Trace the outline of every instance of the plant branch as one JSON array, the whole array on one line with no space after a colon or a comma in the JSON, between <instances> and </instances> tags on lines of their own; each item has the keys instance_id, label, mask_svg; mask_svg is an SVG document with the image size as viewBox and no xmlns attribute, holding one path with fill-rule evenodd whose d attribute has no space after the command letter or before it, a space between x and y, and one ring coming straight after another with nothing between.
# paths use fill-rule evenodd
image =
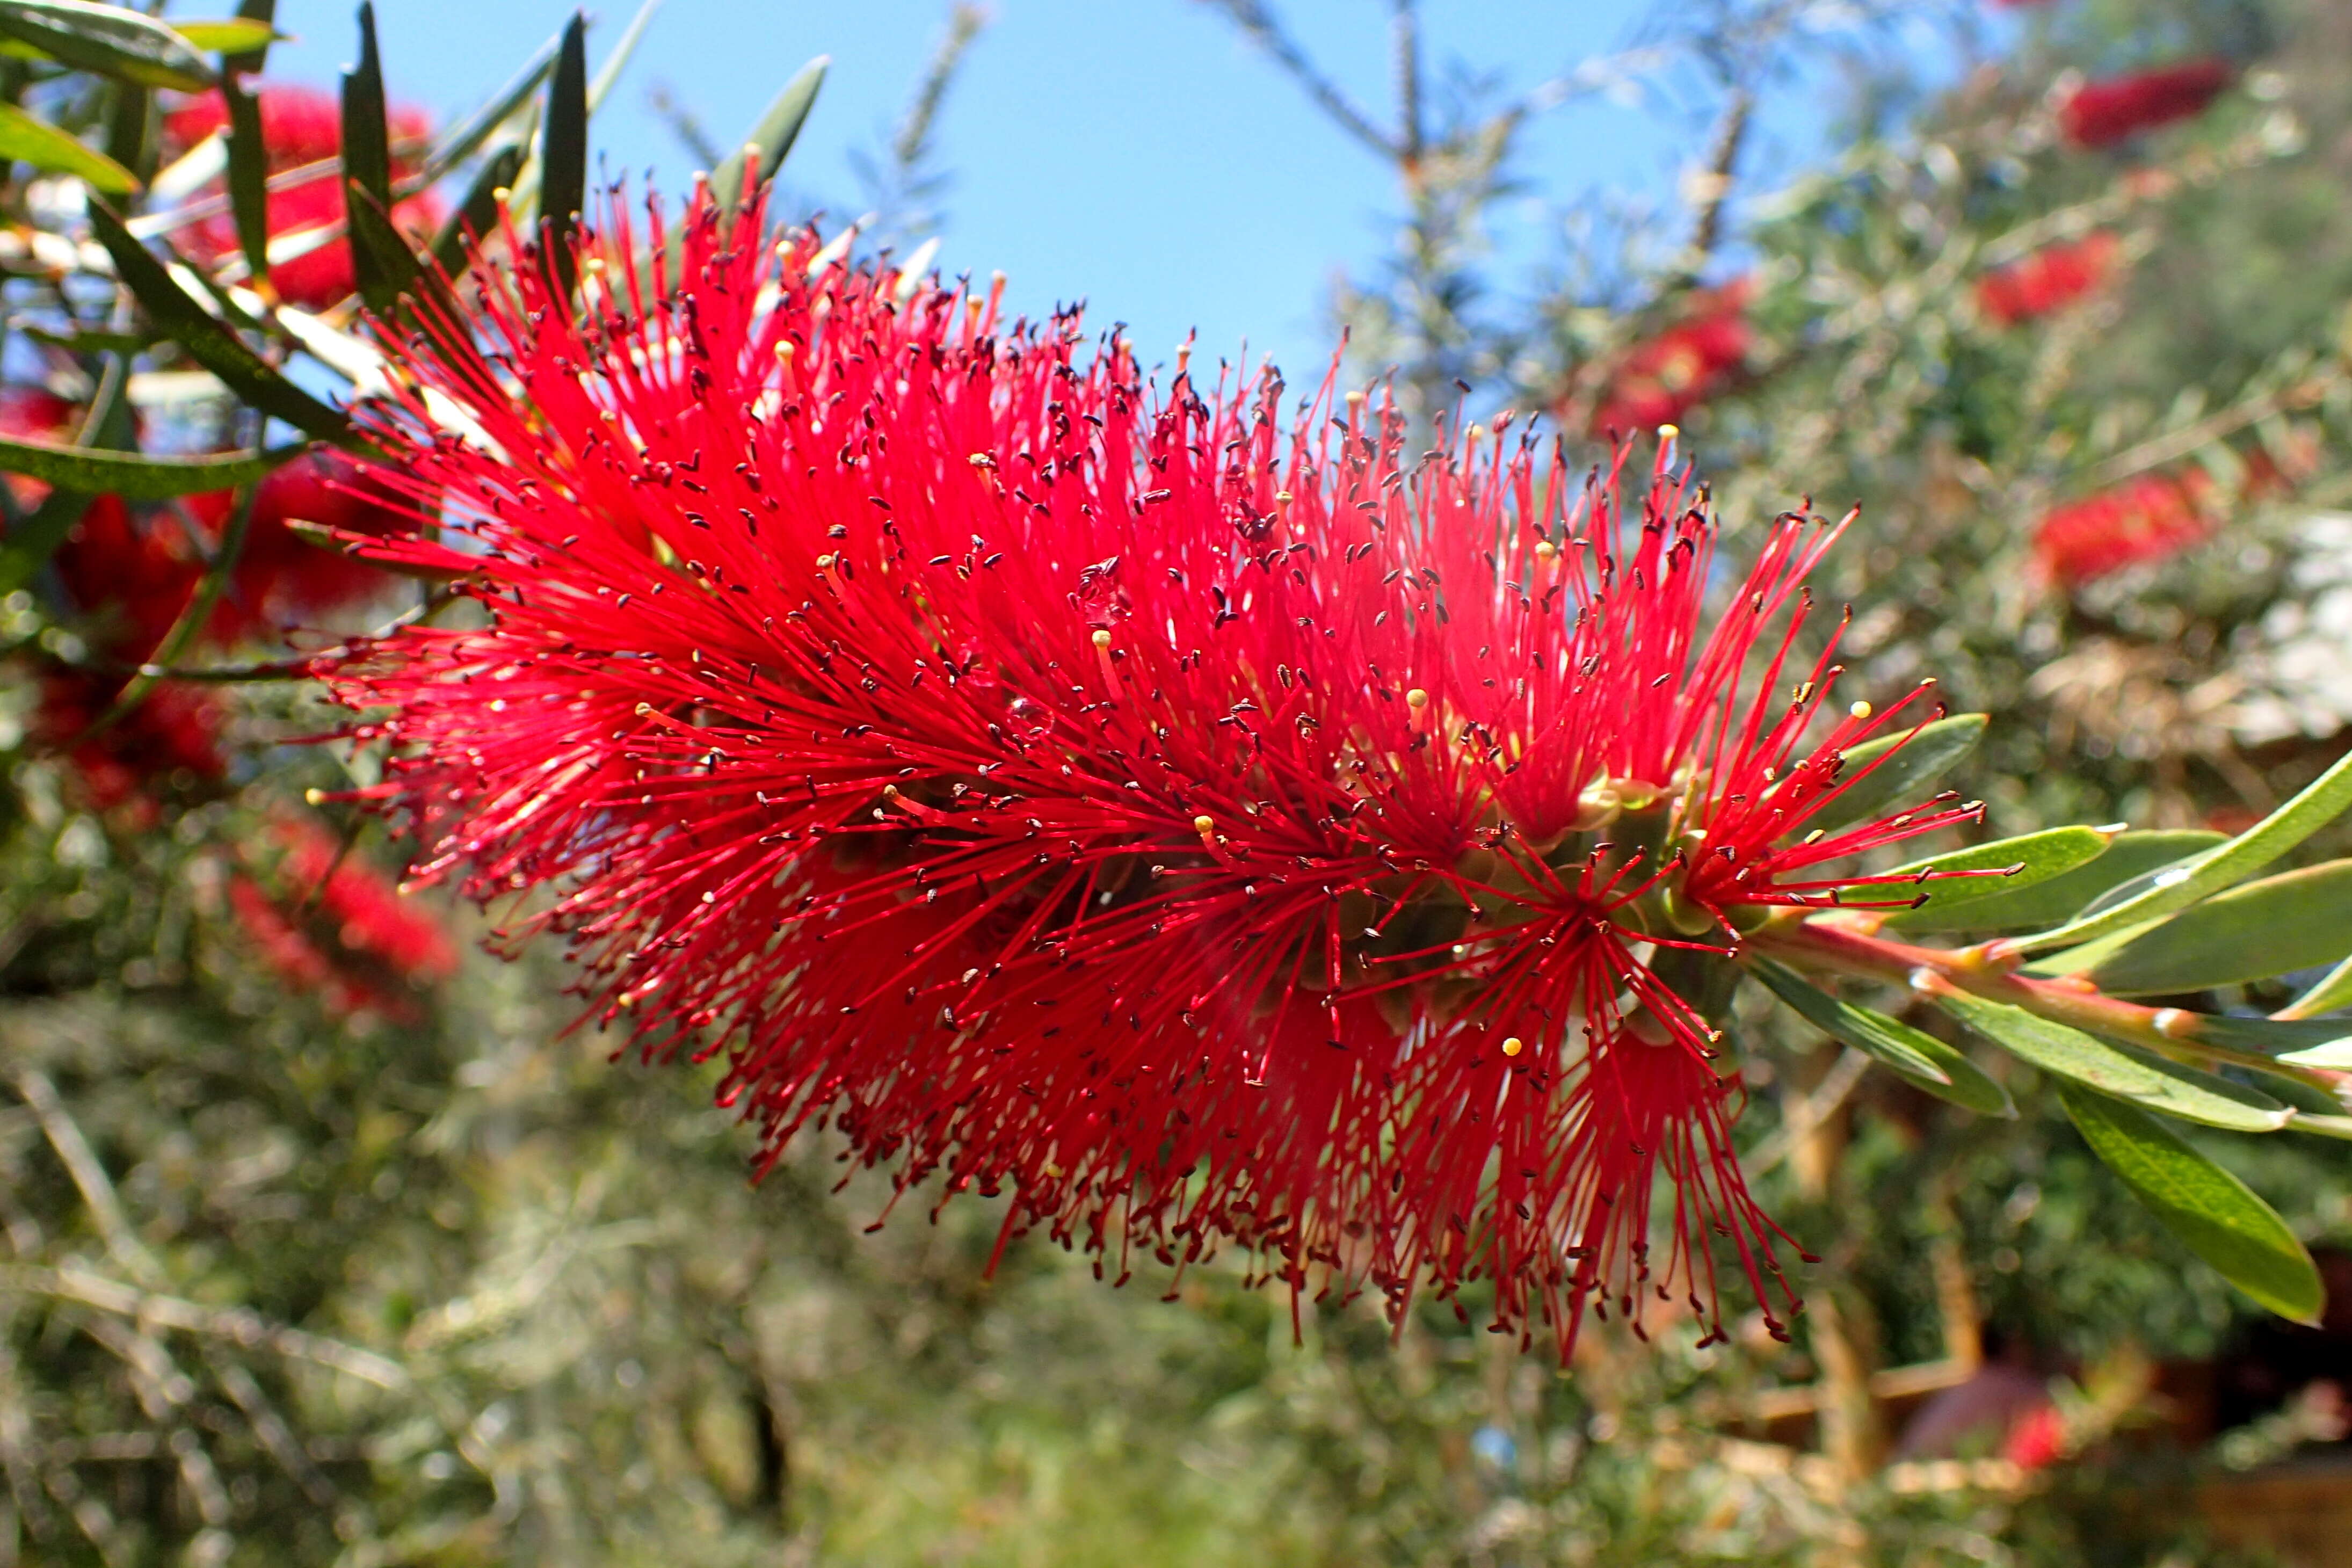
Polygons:
<instances>
[{"instance_id":1,"label":"plant branch","mask_svg":"<svg viewBox=\"0 0 2352 1568\"><path fill-rule=\"evenodd\" d=\"M1309 96L1340 127L1386 160L1398 161L1405 157L1405 150L1387 135L1333 83L1320 72L1259 0L1201 0L1225 14L1232 22L1291 76Z\"/></svg>"},{"instance_id":2,"label":"plant branch","mask_svg":"<svg viewBox=\"0 0 2352 1568\"><path fill-rule=\"evenodd\" d=\"M2018 1007L2053 1022L2205 1067L2224 1064L2255 1068L2290 1078L2332 1092L2345 1074L2282 1063L2269 1057L2218 1043L2201 1036L2202 1016L2179 1009L2151 1007L2111 997L2079 981L2064 978L2037 979L1989 958L1985 948L1930 949L1885 939L1855 924L1811 921L1769 923L1746 938L1751 949L1807 969L1872 980L1923 994L1957 990Z\"/></svg>"}]
</instances>

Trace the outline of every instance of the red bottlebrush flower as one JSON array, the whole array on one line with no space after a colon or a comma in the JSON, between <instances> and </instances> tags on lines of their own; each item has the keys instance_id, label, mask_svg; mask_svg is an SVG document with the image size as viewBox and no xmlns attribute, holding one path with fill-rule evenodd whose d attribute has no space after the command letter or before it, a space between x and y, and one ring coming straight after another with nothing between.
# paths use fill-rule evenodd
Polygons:
<instances>
[{"instance_id":1,"label":"red bottlebrush flower","mask_svg":"<svg viewBox=\"0 0 2352 1568\"><path fill-rule=\"evenodd\" d=\"M1684 320L1627 351L1616 366L1590 425L1592 434L1628 433L1673 422L1721 391L1744 362L1753 339L1744 314L1753 289L1743 278L1717 289L1696 292L1687 302Z\"/></svg>"},{"instance_id":2,"label":"red bottlebrush flower","mask_svg":"<svg viewBox=\"0 0 2352 1568\"><path fill-rule=\"evenodd\" d=\"M274 867L257 860L232 879L228 891L232 911L267 964L289 985L320 996L331 1011L347 1016L367 1008L399 1020L415 1016L414 989L447 979L457 969L457 949L438 922L401 899L390 881L309 819L285 817L270 825L277 857Z\"/></svg>"},{"instance_id":3,"label":"red bottlebrush flower","mask_svg":"<svg viewBox=\"0 0 2352 1568\"><path fill-rule=\"evenodd\" d=\"M2068 1443L2066 1422L2055 1405L2045 1403L2018 1417L2004 1438L2002 1457L2029 1473L2047 1467L2066 1457Z\"/></svg>"},{"instance_id":4,"label":"red bottlebrush flower","mask_svg":"<svg viewBox=\"0 0 2352 1568\"><path fill-rule=\"evenodd\" d=\"M1977 284L1977 300L1985 315L2002 325L2012 324L2054 312L2097 289L2111 273L2120 245L2114 234L2100 230L2076 241L2053 246L1982 277Z\"/></svg>"},{"instance_id":5,"label":"red bottlebrush flower","mask_svg":"<svg viewBox=\"0 0 2352 1568\"><path fill-rule=\"evenodd\" d=\"M122 676L73 669L44 676L32 728L33 736L46 747L70 747L70 759L92 803L107 811L140 796L144 785L183 771L197 782L217 781L227 770L217 742L226 719L219 701L205 691L170 685L158 686L121 721L85 741L80 738L112 707L125 682Z\"/></svg>"},{"instance_id":6,"label":"red bottlebrush flower","mask_svg":"<svg viewBox=\"0 0 2352 1568\"><path fill-rule=\"evenodd\" d=\"M257 96L268 172L275 177L340 155L340 105L336 96L320 89L287 84L261 87ZM348 242L339 238L271 266L271 281L282 299L318 310L348 297L356 286ZM339 173L331 167L268 195L268 228L273 238L341 224L345 209ZM165 116L165 144L176 153L184 151L227 124L226 106L215 92L190 99ZM423 110L396 106L388 115L395 181L415 176L432 128ZM225 215L200 221L184 230L190 254L208 262L236 252L238 245L233 220ZM392 216L398 226L420 240L436 231L446 212L436 195L425 191L395 205Z\"/></svg>"},{"instance_id":7,"label":"red bottlebrush flower","mask_svg":"<svg viewBox=\"0 0 2352 1568\"><path fill-rule=\"evenodd\" d=\"M2067 142L2085 149L2113 145L2137 133L2198 115L2230 85L2235 75L2232 66L2221 59L2202 59L2084 84L2068 95L2057 110L2060 131Z\"/></svg>"},{"instance_id":8,"label":"red bottlebrush flower","mask_svg":"<svg viewBox=\"0 0 2352 1568\"><path fill-rule=\"evenodd\" d=\"M1006 1234L1034 1225L1124 1267L1135 1248L1178 1268L1236 1242L1296 1287L1379 1288L1400 1311L1417 1285L1492 1280L1496 1327L1571 1342L1586 1308L1635 1315L1651 1291L1687 1297L1715 1331L1717 1268L1731 1267L1773 1314L1779 1235L1748 1198L1728 1142L1738 1093L1704 1016L1668 983L1675 963L1717 962L1771 907L1912 902L1916 889L1825 869L1840 858L1974 816L1948 798L1886 821L1834 826L1821 816L1864 775L1843 754L1916 700L1822 718L1836 644L1792 669L1806 577L1841 526L1785 515L1720 617L1706 615L1717 523L1686 479L1662 464L1638 506L1500 431L1408 466L1403 419L1382 401L1323 389L1283 428L1279 381L1152 388L1118 341L1085 356L1076 319L1002 330L992 302L817 258L814 236L752 245L758 213L687 215L674 285L662 236L609 235L578 325L530 263L474 286L479 312L394 345L406 385L446 394L479 426L469 442L432 432L417 396L376 433L400 453L395 486L438 487L466 545L388 540L375 554L467 578L489 617L480 629L407 628L331 677L392 757L372 800L406 814L426 876L455 875L475 897L543 889L536 926L565 932L583 963L583 991L651 1052L731 1053L725 1099L760 1121L772 1150L812 1120L837 1127L867 1162L1011 1198Z\"/></svg>"},{"instance_id":9,"label":"red bottlebrush flower","mask_svg":"<svg viewBox=\"0 0 2352 1568\"><path fill-rule=\"evenodd\" d=\"M2113 489L2051 510L2037 528L2032 550L2040 573L2055 584L2069 590L2132 565L2166 559L2205 541L2218 521L2211 479L2200 468L2176 475L2147 474Z\"/></svg>"},{"instance_id":10,"label":"red bottlebrush flower","mask_svg":"<svg viewBox=\"0 0 2352 1568\"><path fill-rule=\"evenodd\" d=\"M291 625L381 594L390 582L385 573L363 561L304 539L287 525L294 521L312 523L350 537L383 537L415 531L435 498L396 491L343 452L323 447L293 459L262 479L230 587L206 629L209 637L226 643L245 635L279 633ZM217 492L188 500L210 542L217 542L229 518L233 494Z\"/></svg>"}]
</instances>

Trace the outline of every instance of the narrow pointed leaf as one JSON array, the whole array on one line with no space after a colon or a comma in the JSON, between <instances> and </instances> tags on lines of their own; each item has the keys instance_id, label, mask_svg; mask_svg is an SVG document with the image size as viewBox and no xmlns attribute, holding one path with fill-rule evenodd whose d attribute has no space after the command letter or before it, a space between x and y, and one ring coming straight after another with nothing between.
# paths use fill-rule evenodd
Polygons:
<instances>
[{"instance_id":1,"label":"narrow pointed leaf","mask_svg":"<svg viewBox=\"0 0 2352 1568\"><path fill-rule=\"evenodd\" d=\"M158 500L254 483L308 447L306 443L292 443L258 453L201 458L161 457L100 450L80 446L0 437L0 473L26 476L56 488L98 494L115 494L131 500Z\"/></svg>"},{"instance_id":2,"label":"narrow pointed leaf","mask_svg":"<svg viewBox=\"0 0 2352 1568\"><path fill-rule=\"evenodd\" d=\"M1910 863L1889 874L1919 877L1918 892L1927 900L1916 908L1894 913L1888 923L1907 931L1988 930L1975 912L1982 904L2061 877L2096 859L2108 846L2109 836L2085 826L2053 828ZM2005 875L1955 877L1927 873L2000 870ZM1873 896L1886 896L1900 889L1871 889Z\"/></svg>"},{"instance_id":3,"label":"narrow pointed leaf","mask_svg":"<svg viewBox=\"0 0 2352 1568\"><path fill-rule=\"evenodd\" d=\"M130 169L69 133L12 105L0 102L0 158L25 162L45 172L78 176L94 189L110 195L124 195L138 189L139 182Z\"/></svg>"},{"instance_id":4,"label":"narrow pointed leaf","mask_svg":"<svg viewBox=\"0 0 2352 1568\"><path fill-rule=\"evenodd\" d=\"M196 92L212 86L216 77L200 50L166 25L131 8L87 0L0 0L0 37L26 45L61 63L139 85Z\"/></svg>"},{"instance_id":5,"label":"narrow pointed leaf","mask_svg":"<svg viewBox=\"0 0 2352 1568\"><path fill-rule=\"evenodd\" d=\"M2029 952L2083 942L2128 926L2169 914L2248 879L2352 807L2352 752L2348 752L2308 786L2255 826L2208 852L2160 874L2157 885L2133 898L2066 925L2014 942L2015 950Z\"/></svg>"},{"instance_id":6,"label":"narrow pointed leaf","mask_svg":"<svg viewBox=\"0 0 2352 1568\"><path fill-rule=\"evenodd\" d=\"M152 89L132 83L113 83L102 150L106 158L128 173L136 185L144 187L153 176L160 137ZM92 187L104 191L103 184L92 179Z\"/></svg>"},{"instance_id":7,"label":"narrow pointed leaf","mask_svg":"<svg viewBox=\"0 0 2352 1568\"><path fill-rule=\"evenodd\" d=\"M2016 1007L1963 993L1949 993L1934 998L1941 1009L2018 1058L2051 1074L2182 1119L2235 1131L2271 1131L2285 1124L2293 1113L2271 1097L2209 1074L2192 1071L2146 1052L2106 1041Z\"/></svg>"},{"instance_id":8,"label":"narrow pointed leaf","mask_svg":"<svg viewBox=\"0 0 2352 1568\"><path fill-rule=\"evenodd\" d=\"M2005 1089L1951 1047L1890 1016L1840 1000L1815 987L1790 969L1767 960L1753 962L1751 970L1778 997L1827 1035L1868 1055L1927 1092L1979 1113L2013 1118L2016 1110Z\"/></svg>"},{"instance_id":9,"label":"narrow pointed leaf","mask_svg":"<svg viewBox=\"0 0 2352 1568\"><path fill-rule=\"evenodd\" d=\"M174 19L169 24L173 30L199 50L243 57L282 38L268 19L239 18L207 20Z\"/></svg>"},{"instance_id":10,"label":"narrow pointed leaf","mask_svg":"<svg viewBox=\"0 0 2352 1568\"><path fill-rule=\"evenodd\" d=\"M1989 720L1984 714L1962 714L1933 721L1914 731L1906 730L1852 748L1845 752L1840 778L1853 781L1795 826L1797 831L1829 830L1873 818L1896 807L1926 797L1928 785L1973 750L1981 738Z\"/></svg>"},{"instance_id":11,"label":"narrow pointed leaf","mask_svg":"<svg viewBox=\"0 0 2352 1568\"><path fill-rule=\"evenodd\" d=\"M2218 1047L2277 1057L2280 1060L2295 1061L2303 1054L2352 1046L2352 1019L2327 1021L2294 1021L2200 1014L2193 1016L2181 1037ZM2305 1061L2301 1066L2328 1065Z\"/></svg>"},{"instance_id":12,"label":"narrow pointed leaf","mask_svg":"<svg viewBox=\"0 0 2352 1568\"><path fill-rule=\"evenodd\" d=\"M710 188L715 205L723 212L773 178L786 158L811 111L830 64L830 57L821 56L809 62L782 89L741 144L711 173ZM756 148L756 162L749 155Z\"/></svg>"},{"instance_id":13,"label":"narrow pointed leaf","mask_svg":"<svg viewBox=\"0 0 2352 1568\"><path fill-rule=\"evenodd\" d=\"M245 90L242 81L235 74L225 76L220 87L228 119L226 180L235 229L251 279L266 279L268 274L268 156L257 98Z\"/></svg>"},{"instance_id":14,"label":"narrow pointed leaf","mask_svg":"<svg viewBox=\"0 0 2352 1568\"><path fill-rule=\"evenodd\" d=\"M381 318L389 318L404 294L415 285L420 270L417 258L399 228L374 199L353 181L346 192L349 235L355 258L363 253L368 258L367 266L358 268L362 296L370 310Z\"/></svg>"},{"instance_id":15,"label":"narrow pointed leaf","mask_svg":"<svg viewBox=\"0 0 2352 1568\"><path fill-rule=\"evenodd\" d=\"M119 279L137 300L157 330L181 344L200 365L216 376L246 404L317 437L342 442L350 437L348 416L298 387L216 321L174 280L163 263L129 234L119 216L94 201L88 211L93 232L114 262Z\"/></svg>"},{"instance_id":16,"label":"narrow pointed leaf","mask_svg":"<svg viewBox=\"0 0 2352 1568\"><path fill-rule=\"evenodd\" d=\"M2272 1016L2280 1020L2305 1019L2352 1006L2352 958L2348 958L2286 1007ZM2346 1027L2352 1030L2352 1022L2347 1022Z\"/></svg>"},{"instance_id":17,"label":"narrow pointed leaf","mask_svg":"<svg viewBox=\"0 0 2352 1568\"><path fill-rule=\"evenodd\" d=\"M282 37L274 30L277 0L239 0L236 9L236 20L248 25L258 24L272 30L268 37L249 45L235 46L221 44L208 46L225 50L221 64L224 75L246 74L257 76L266 69L268 44Z\"/></svg>"},{"instance_id":18,"label":"narrow pointed leaf","mask_svg":"<svg viewBox=\"0 0 2352 1568\"><path fill-rule=\"evenodd\" d=\"M2109 843L2105 852L2082 866L2028 886L2005 886L1969 903L1967 929L1983 931L2021 931L2050 926L2079 916L2094 901L2118 886L2225 841L2221 834L2196 830L2127 831Z\"/></svg>"},{"instance_id":19,"label":"narrow pointed leaf","mask_svg":"<svg viewBox=\"0 0 2352 1568\"><path fill-rule=\"evenodd\" d=\"M576 278L577 259L572 250L585 199L588 110L586 100L585 20L577 12L565 28L549 88L541 149L541 199L551 279L561 298L570 299Z\"/></svg>"},{"instance_id":20,"label":"narrow pointed leaf","mask_svg":"<svg viewBox=\"0 0 2352 1568\"><path fill-rule=\"evenodd\" d=\"M341 138L346 219L355 284L371 309L382 315L397 297L396 265L365 239L369 232L364 215L370 205L387 214L393 205L388 118L372 4L363 0L358 9L360 46L358 62L341 77Z\"/></svg>"},{"instance_id":21,"label":"narrow pointed leaf","mask_svg":"<svg viewBox=\"0 0 2352 1568\"><path fill-rule=\"evenodd\" d=\"M2314 1261L2281 1217L2238 1178L2215 1164L2158 1121L2128 1106L2062 1082L2058 1090L2067 1113L2091 1149L2180 1240L2242 1292L2273 1312L2300 1322L2315 1322L2325 1303L2325 1294Z\"/></svg>"},{"instance_id":22,"label":"narrow pointed leaf","mask_svg":"<svg viewBox=\"0 0 2352 1568\"><path fill-rule=\"evenodd\" d=\"M2338 860L2253 881L2208 899L2129 942L2088 970L2090 981L2114 995L2206 990L2333 963L2352 952L2352 860Z\"/></svg>"}]
</instances>

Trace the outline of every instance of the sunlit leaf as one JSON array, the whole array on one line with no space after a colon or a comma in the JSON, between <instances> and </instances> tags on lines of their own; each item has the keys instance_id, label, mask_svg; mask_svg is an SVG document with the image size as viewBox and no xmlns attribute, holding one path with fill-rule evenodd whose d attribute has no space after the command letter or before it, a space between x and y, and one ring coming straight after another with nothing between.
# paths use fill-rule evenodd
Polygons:
<instances>
[{"instance_id":1,"label":"sunlit leaf","mask_svg":"<svg viewBox=\"0 0 2352 1568\"><path fill-rule=\"evenodd\" d=\"M2096 859L2108 846L2111 836L2088 827L2066 826L2018 837L1906 864L1889 874L1918 877L1918 892L1927 900L1916 908L1894 913L1888 923L1909 931L1988 930L1975 913L1979 905L2059 878ZM1999 876L1931 876L1927 874L1990 870L2005 872ZM1875 896L1887 893L1889 889L1872 889Z\"/></svg>"},{"instance_id":2,"label":"sunlit leaf","mask_svg":"<svg viewBox=\"0 0 2352 1568\"><path fill-rule=\"evenodd\" d=\"M2132 1107L2061 1082L2058 1092L2068 1115L2094 1152L2182 1242L2245 1294L2272 1311L2298 1321L2315 1322L2326 1297L2315 1266L2302 1245L2276 1213L2238 1178L2215 1164L2158 1121Z\"/></svg>"},{"instance_id":3,"label":"sunlit leaf","mask_svg":"<svg viewBox=\"0 0 2352 1568\"><path fill-rule=\"evenodd\" d=\"M2022 1060L2053 1075L2182 1119L2235 1131L2271 1131L2285 1124L2293 1113L2273 1098L2215 1076L2189 1069L2146 1052L2110 1042L2015 1007L1964 993L1949 993L1934 998L1939 1008Z\"/></svg>"},{"instance_id":4,"label":"sunlit leaf","mask_svg":"<svg viewBox=\"0 0 2352 1568\"><path fill-rule=\"evenodd\" d=\"M1865 1053L1926 1091L1980 1113L2012 1118L2016 1110L2006 1091L1959 1052L1933 1037L1883 1014L1840 1000L1817 988L1789 969L1767 960L1751 962L1752 972L1780 998L1825 1034Z\"/></svg>"},{"instance_id":5,"label":"sunlit leaf","mask_svg":"<svg viewBox=\"0 0 2352 1568\"><path fill-rule=\"evenodd\" d=\"M2338 860L2257 880L2214 896L2135 938L2086 971L2092 982L2112 994L2189 992L2237 984L2336 962L2352 952L2352 860Z\"/></svg>"},{"instance_id":6,"label":"sunlit leaf","mask_svg":"<svg viewBox=\"0 0 2352 1568\"><path fill-rule=\"evenodd\" d=\"M114 195L137 190L139 182L130 169L61 129L9 104L0 102L0 158L26 162L43 171L79 177L94 189Z\"/></svg>"},{"instance_id":7,"label":"sunlit leaf","mask_svg":"<svg viewBox=\"0 0 2352 1568\"><path fill-rule=\"evenodd\" d=\"M2002 885L1969 903L1966 928L1985 932L2028 930L2054 924L2082 915L2093 902L2120 886L2224 841L2225 835L2201 830L2127 831L2111 841L2104 852L2082 866L2029 886Z\"/></svg>"},{"instance_id":8,"label":"sunlit leaf","mask_svg":"<svg viewBox=\"0 0 2352 1568\"><path fill-rule=\"evenodd\" d=\"M131 500L157 500L251 484L307 448L307 443L294 443L260 453L200 458L143 456L49 442L0 437L0 473L22 475L58 488L118 495Z\"/></svg>"},{"instance_id":9,"label":"sunlit leaf","mask_svg":"<svg viewBox=\"0 0 2352 1568\"><path fill-rule=\"evenodd\" d=\"M2352 806L2352 752L2347 752L2305 789L2253 827L2200 856L2163 872L2147 890L2095 914L2033 936L2013 939L2015 950L2029 952L2075 944L2171 913L2241 882L2293 848Z\"/></svg>"},{"instance_id":10,"label":"sunlit leaf","mask_svg":"<svg viewBox=\"0 0 2352 1568\"><path fill-rule=\"evenodd\" d=\"M787 157L811 111L830 64L830 57L820 56L811 61L788 82L741 144L711 173L710 187L713 202L722 211L731 208L749 193L772 180ZM746 187L747 171L751 183Z\"/></svg>"},{"instance_id":11,"label":"sunlit leaf","mask_svg":"<svg viewBox=\"0 0 2352 1568\"><path fill-rule=\"evenodd\" d=\"M145 86L195 91L209 88L216 78L201 51L170 26L131 8L81 0L0 0L0 34L67 65Z\"/></svg>"}]
</instances>

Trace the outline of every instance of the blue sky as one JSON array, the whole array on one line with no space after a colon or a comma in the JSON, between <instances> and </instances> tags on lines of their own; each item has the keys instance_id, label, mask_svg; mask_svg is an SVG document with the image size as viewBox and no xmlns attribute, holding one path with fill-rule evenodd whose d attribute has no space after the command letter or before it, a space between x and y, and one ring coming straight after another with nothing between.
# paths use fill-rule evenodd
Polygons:
<instances>
[{"instance_id":1,"label":"blue sky","mask_svg":"<svg viewBox=\"0 0 2352 1568\"><path fill-rule=\"evenodd\" d=\"M1005 269L1014 307L1034 313L1084 297L1095 321L1127 321L1150 359L1197 326L1206 353L1271 351L1297 374L1330 353L1326 301L1339 270L1369 270L1386 246L1395 197L1388 169L1311 108L1286 78L1199 0L990 0L993 20L971 54L939 127L943 165L952 173L940 263L948 271ZM599 116L594 142L616 170L654 170L666 189L683 189L693 162L647 105L656 82L692 108L720 145L732 144L789 76L812 56L829 53L835 65L786 178L797 189L834 195L841 217L856 216L850 149L880 143L936 42L947 10L943 0L798 5L774 0L667 0L620 89ZM1706 121L1695 109L1622 95L1581 101L1545 117L1529 143L1535 188L1503 238L1515 255L1541 252L1538 203L1601 189L1658 199L1705 141ZM481 101L570 14L565 0L377 0L380 38L393 95L450 117ZM1521 89L1627 42L1647 8L1641 0L1427 0L1432 55L1457 57ZM1275 8L1360 102L1384 108L1388 100L1387 6L1375 0L1277 0ZM272 77L330 83L353 52L352 7L334 0L279 0L279 26L299 37L272 54ZM1816 93L1784 94L1766 128L1783 158L1817 146ZM625 27L636 0L610 0L592 14L592 62Z\"/></svg>"}]
</instances>

